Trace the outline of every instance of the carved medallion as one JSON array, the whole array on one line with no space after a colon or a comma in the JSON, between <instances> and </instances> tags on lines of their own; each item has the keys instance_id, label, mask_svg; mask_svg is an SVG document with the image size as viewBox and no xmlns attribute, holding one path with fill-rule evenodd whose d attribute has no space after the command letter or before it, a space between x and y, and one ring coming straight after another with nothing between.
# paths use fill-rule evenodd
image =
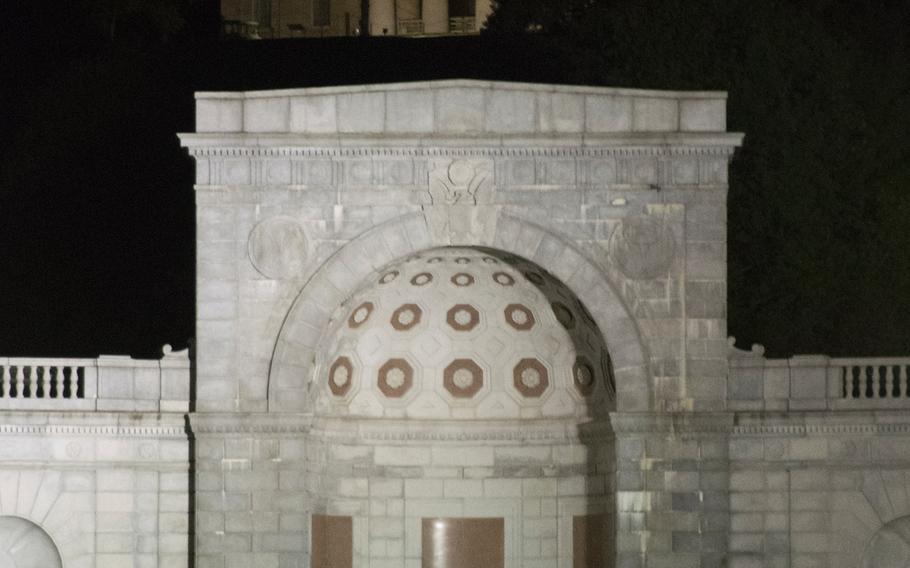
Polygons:
<instances>
[{"instance_id":1,"label":"carved medallion","mask_svg":"<svg viewBox=\"0 0 910 568\"><path fill-rule=\"evenodd\" d=\"M595 376L593 367L589 361L583 357L578 357L573 367L573 381L577 390L584 396L588 396L593 392L595 385Z\"/></svg>"},{"instance_id":2,"label":"carved medallion","mask_svg":"<svg viewBox=\"0 0 910 568\"><path fill-rule=\"evenodd\" d=\"M624 274L631 279L641 280L654 278L666 274L672 263L675 252L675 240L671 229L666 220L642 215L626 217L614 230L609 242L610 256Z\"/></svg>"},{"instance_id":3,"label":"carved medallion","mask_svg":"<svg viewBox=\"0 0 910 568\"><path fill-rule=\"evenodd\" d=\"M329 387L332 393L336 396L342 397L348 393L352 385L353 371L353 367L349 358L344 356L337 358L329 369L328 380Z\"/></svg>"},{"instance_id":4,"label":"carved medallion","mask_svg":"<svg viewBox=\"0 0 910 568\"><path fill-rule=\"evenodd\" d=\"M379 281L380 284L387 284L393 282L400 274L398 270L394 270L383 274L380 278Z\"/></svg>"},{"instance_id":5,"label":"carved medallion","mask_svg":"<svg viewBox=\"0 0 910 568\"><path fill-rule=\"evenodd\" d=\"M362 303L352 311L348 319L348 324L350 328L355 329L364 324L369 318L374 308L374 303L366 301Z\"/></svg>"},{"instance_id":6,"label":"carved medallion","mask_svg":"<svg viewBox=\"0 0 910 568\"><path fill-rule=\"evenodd\" d=\"M430 164L428 192L434 205L452 205L456 204L469 205L477 204L479 199L483 201L492 188L492 162L488 160L473 160L457 159L455 160L440 160Z\"/></svg>"},{"instance_id":7,"label":"carved medallion","mask_svg":"<svg viewBox=\"0 0 910 568\"><path fill-rule=\"evenodd\" d=\"M400 398L410 389L413 382L413 368L406 360L398 358L388 360L379 370L378 375L378 388L384 395L390 398Z\"/></svg>"},{"instance_id":8,"label":"carved medallion","mask_svg":"<svg viewBox=\"0 0 910 568\"><path fill-rule=\"evenodd\" d=\"M420 323L422 315L422 310L418 305L410 303L401 306L393 312L390 322L394 329L398 331L406 331L414 327Z\"/></svg>"},{"instance_id":9,"label":"carved medallion","mask_svg":"<svg viewBox=\"0 0 910 568\"><path fill-rule=\"evenodd\" d=\"M541 362L533 358L522 359L514 368L513 373L514 386L525 398L539 398L546 390L549 384L548 377L548 371Z\"/></svg>"},{"instance_id":10,"label":"carved medallion","mask_svg":"<svg viewBox=\"0 0 910 568\"><path fill-rule=\"evenodd\" d=\"M457 273L451 277L450 281L457 286L464 287L472 285L475 281L474 277L470 274L466 273Z\"/></svg>"},{"instance_id":11,"label":"carved medallion","mask_svg":"<svg viewBox=\"0 0 910 568\"><path fill-rule=\"evenodd\" d=\"M515 329L521 331L531 330L535 323L535 319L530 309L521 304L509 304L504 311L506 323Z\"/></svg>"},{"instance_id":12,"label":"carved medallion","mask_svg":"<svg viewBox=\"0 0 910 568\"><path fill-rule=\"evenodd\" d=\"M575 324L575 317L571 310L563 304L559 302L553 302L551 305L555 316L562 326L568 330L574 328Z\"/></svg>"},{"instance_id":13,"label":"carved medallion","mask_svg":"<svg viewBox=\"0 0 910 568\"><path fill-rule=\"evenodd\" d=\"M422 272L411 278L410 283L415 286L423 286L430 283L434 279L431 273L426 272Z\"/></svg>"},{"instance_id":14,"label":"carved medallion","mask_svg":"<svg viewBox=\"0 0 910 568\"><path fill-rule=\"evenodd\" d=\"M515 279L510 275L504 272L496 272L492 275L495 282L502 286L511 286L515 284Z\"/></svg>"},{"instance_id":15,"label":"carved medallion","mask_svg":"<svg viewBox=\"0 0 910 568\"><path fill-rule=\"evenodd\" d=\"M472 359L456 359L444 369L444 387L453 397L460 398L471 398L478 392L483 385L483 371Z\"/></svg>"},{"instance_id":16,"label":"carved medallion","mask_svg":"<svg viewBox=\"0 0 910 568\"><path fill-rule=\"evenodd\" d=\"M458 331L469 331L475 328L479 322L479 311L472 306L467 304L457 304L448 310L446 320L449 326Z\"/></svg>"},{"instance_id":17,"label":"carved medallion","mask_svg":"<svg viewBox=\"0 0 910 568\"><path fill-rule=\"evenodd\" d=\"M301 275L305 266L307 258L307 240L302 226L292 218L276 217L262 221L250 233L248 241L248 254L251 262L258 272L267 278L276 279L294 278Z\"/></svg>"}]
</instances>

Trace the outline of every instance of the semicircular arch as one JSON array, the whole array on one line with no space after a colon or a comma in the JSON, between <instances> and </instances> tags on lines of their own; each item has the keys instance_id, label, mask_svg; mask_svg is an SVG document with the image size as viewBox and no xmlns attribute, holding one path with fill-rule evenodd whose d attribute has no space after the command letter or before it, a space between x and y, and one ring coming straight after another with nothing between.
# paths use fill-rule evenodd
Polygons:
<instances>
[{"instance_id":1,"label":"semicircular arch","mask_svg":"<svg viewBox=\"0 0 910 568\"><path fill-rule=\"evenodd\" d=\"M39 525L23 517L7 515L0 515L0 566L15 568L63 568L62 559L58 548L49 534Z\"/></svg>"},{"instance_id":2,"label":"semicircular arch","mask_svg":"<svg viewBox=\"0 0 910 568\"><path fill-rule=\"evenodd\" d=\"M522 257L539 265L567 285L585 305L603 334L614 368L617 410L642 411L650 408L653 400L644 347L637 324L607 276L568 239L535 223L500 212L485 221L493 229L457 233L441 230L437 219L423 213L415 213L395 218L366 232L345 245L329 258L303 287L284 318L275 346L269 371L268 398L270 412L307 412L307 389L314 367L318 345L331 314L367 276L393 261L427 249L448 246L486 247Z\"/></svg>"}]
</instances>

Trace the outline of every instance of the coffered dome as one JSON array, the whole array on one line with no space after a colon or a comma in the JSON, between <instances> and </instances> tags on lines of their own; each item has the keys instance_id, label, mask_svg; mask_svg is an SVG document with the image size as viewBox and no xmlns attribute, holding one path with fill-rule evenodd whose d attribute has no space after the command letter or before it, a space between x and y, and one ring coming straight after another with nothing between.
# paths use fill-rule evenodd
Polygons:
<instances>
[{"instance_id":1,"label":"coffered dome","mask_svg":"<svg viewBox=\"0 0 910 568\"><path fill-rule=\"evenodd\" d=\"M614 391L609 359L602 336L584 306L565 285L531 262L495 251L467 248L437 248L391 264L369 278L334 313L323 342L312 391L317 415L403 418L472 419L581 417L607 411Z\"/></svg>"}]
</instances>

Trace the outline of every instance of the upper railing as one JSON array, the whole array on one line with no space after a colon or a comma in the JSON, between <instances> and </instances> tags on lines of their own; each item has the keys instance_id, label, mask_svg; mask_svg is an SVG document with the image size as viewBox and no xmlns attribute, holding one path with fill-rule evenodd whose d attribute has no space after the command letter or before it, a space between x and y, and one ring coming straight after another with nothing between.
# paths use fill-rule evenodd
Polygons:
<instances>
[{"instance_id":1,"label":"upper railing","mask_svg":"<svg viewBox=\"0 0 910 568\"><path fill-rule=\"evenodd\" d=\"M449 18L449 33L458 34L464 34L475 33L477 32L476 25L476 18L469 16L467 17L453 17Z\"/></svg>"},{"instance_id":2,"label":"upper railing","mask_svg":"<svg viewBox=\"0 0 910 568\"><path fill-rule=\"evenodd\" d=\"M754 345L751 352L733 348L731 340L730 365L728 380L728 404L731 409L752 410L775 410L910 409L910 357L872 358L832 358L821 355L800 355L785 359L767 359L763 356L764 348Z\"/></svg>"},{"instance_id":3,"label":"upper railing","mask_svg":"<svg viewBox=\"0 0 910 568\"><path fill-rule=\"evenodd\" d=\"M187 412L189 408L190 390L190 362L187 350L172 352L169 346L165 346L163 358L156 360L136 360L126 356L102 355L96 359L0 357L0 410L52 411L56 410L77 411Z\"/></svg>"},{"instance_id":4,"label":"upper railing","mask_svg":"<svg viewBox=\"0 0 910 568\"><path fill-rule=\"evenodd\" d=\"M424 34L424 21L421 19L398 19L398 35L420 35Z\"/></svg>"},{"instance_id":5,"label":"upper railing","mask_svg":"<svg viewBox=\"0 0 910 568\"><path fill-rule=\"evenodd\" d=\"M877 408L896 407L910 407L910 357L902 358L838 358L829 360L830 369L828 385L830 397L844 407L869 405Z\"/></svg>"}]
</instances>

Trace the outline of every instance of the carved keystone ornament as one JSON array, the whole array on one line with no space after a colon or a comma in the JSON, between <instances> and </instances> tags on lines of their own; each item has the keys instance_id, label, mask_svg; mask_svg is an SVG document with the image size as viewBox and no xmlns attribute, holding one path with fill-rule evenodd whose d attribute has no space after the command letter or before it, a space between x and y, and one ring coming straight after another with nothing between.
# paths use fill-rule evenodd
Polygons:
<instances>
[{"instance_id":1,"label":"carved keystone ornament","mask_svg":"<svg viewBox=\"0 0 910 568\"><path fill-rule=\"evenodd\" d=\"M485 200L492 187L492 162L488 160L474 160L457 159L435 161L430 164L428 191L433 205L474 205Z\"/></svg>"}]
</instances>

